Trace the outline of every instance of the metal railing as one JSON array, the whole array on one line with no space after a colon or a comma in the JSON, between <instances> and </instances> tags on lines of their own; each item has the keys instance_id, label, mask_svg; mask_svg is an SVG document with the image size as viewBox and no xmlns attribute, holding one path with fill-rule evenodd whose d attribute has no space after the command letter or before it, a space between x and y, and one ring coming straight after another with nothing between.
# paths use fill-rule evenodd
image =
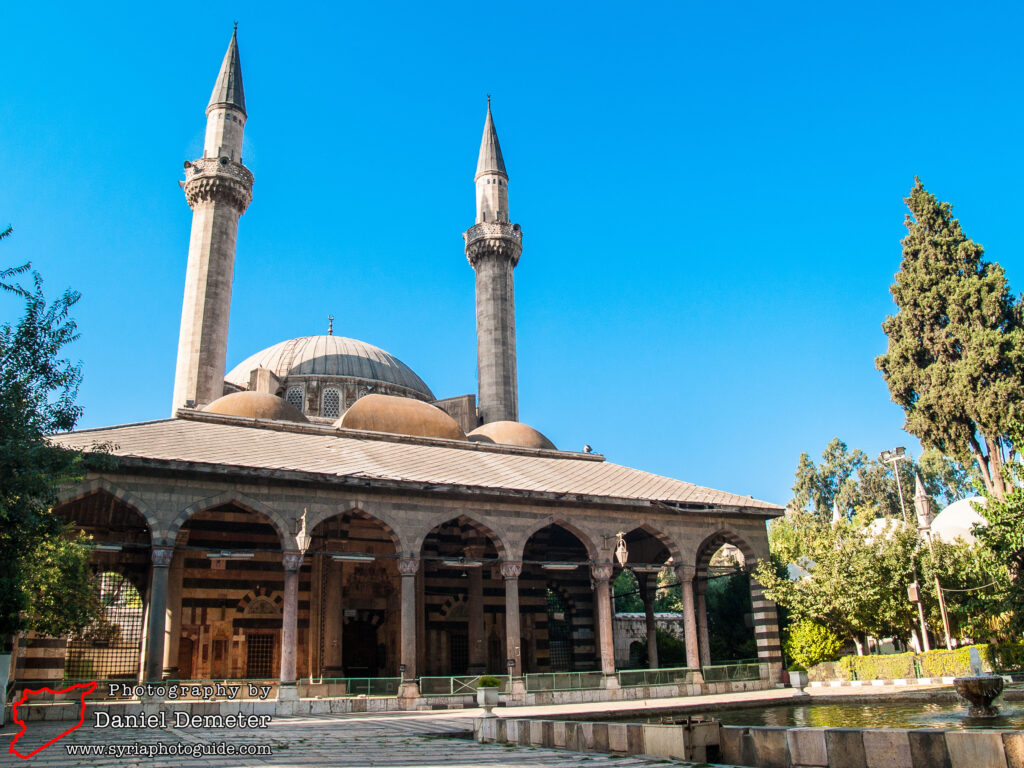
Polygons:
<instances>
[{"instance_id":1,"label":"metal railing","mask_svg":"<svg viewBox=\"0 0 1024 768\"><path fill-rule=\"evenodd\" d=\"M692 683L694 670L684 667L674 668L642 669L621 670L617 672L618 680L621 687L629 687L688 684Z\"/></svg>"},{"instance_id":2,"label":"metal railing","mask_svg":"<svg viewBox=\"0 0 1024 768\"><path fill-rule=\"evenodd\" d=\"M523 675L527 692L598 689L603 687L604 675L599 671L587 671L583 672L530 673Z\"/></svg>"},{"instance_id":3,"label":"metal railing","mask_svg":"<svg viewBox=\"0 0 1024 768\"><path fill-rule=\"evenodd\" d=\"M323 678L303 679L298 681L299 697L304 698L331 698L365 696L396 696L402 681L400 677L389 677L387 678Z\"/></svg>"},{"instance_id":4,"label":"metal railing","mask_svg":"<svg viewBox=\"0 0 1024 768\"><path fill-rule=\"evenodd\" d=\"M703 666L701 671L705 682L751 681L760 679L760 665L756 663L736 663L732 664Z\"/></svg>"},{"instance_id":5,"label":"metal railing","mask_svg":"<svg viewBox=\"0 0 1024 768\"><path fill-rule=\"evenodd\" d=\"M428 696L476 695L477 683L481 677L493 677L501 680L502 684L499 690L503 692L508 692L510 678L506 675L467 675L463 676L425 676L419 678L419 689L421 695Z\"/></svg>"}]
</instances>

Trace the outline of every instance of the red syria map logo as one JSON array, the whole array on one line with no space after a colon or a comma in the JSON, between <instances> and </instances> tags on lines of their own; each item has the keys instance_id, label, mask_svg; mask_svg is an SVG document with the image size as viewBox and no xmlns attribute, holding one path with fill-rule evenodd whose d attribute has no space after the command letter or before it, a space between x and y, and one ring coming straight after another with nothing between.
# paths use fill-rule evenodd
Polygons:
<instances>
[{"instance_id":1,"label":"red syria map logo","mask_svg":"<svg viewBox=\"0 0 1024 768\"><path fill-rule=\"evenodd\" d=\"M49 688L31 689L24 689L20 700L13 704L12 715L13 719L21 728L11 741L8 751L23 759L27 759L71 733L83 725L85 714L85 697L94 691L97 686L97 680L92 682L73 685L65 689L55 691ZM16 749L15 744L25 733L28 725L18 717L18 707L26 702L30 696L40 694L45 692L56 695L69 693L79 689L80 712L77 723L60 734L27 754L23 754Z\"/></svg>"}]
</instances>

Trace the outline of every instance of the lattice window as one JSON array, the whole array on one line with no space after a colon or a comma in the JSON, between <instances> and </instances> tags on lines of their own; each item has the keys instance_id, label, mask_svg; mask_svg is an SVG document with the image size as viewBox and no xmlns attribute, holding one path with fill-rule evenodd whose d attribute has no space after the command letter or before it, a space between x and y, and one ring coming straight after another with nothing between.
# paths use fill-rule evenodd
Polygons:
<instances>
[{"instance_id":1,"label":"lattice window","mask_svg":"<svg viewBox=\"0 0 1024 768\"><path fill-rule=\"evenodd\" d=\"M287 391L285 399L287 403L299 410L300 412L304 410L303 406L304 402L304 391L302 387L290 387Z\"/></svg>"},{"instance_id":2,"label":"lattice window","mask_svg":"<svg viewBox=\"0 0 1024 768\"><path fill-rule=\"evenodd\" d=\"M132 679L138 674L143 622L143 604L138 591L126 578L116 572L103 572L99 580L99 594L102 611L100 619L69 642L65 664L65 677L71 680L115 679Z\"/></svg>"},{"instance_id":3,"label":"lattice window","mask_svg":"<svg viewBox=\"0 0 1024 768\"><path fill-rule=\"evenodd\" d=\"M328 418L337 418L340 416L341 398L339 390L331 388L324 390L322 397L321 408L321 416Z\"/></svg>"},{"instance_id":4,"label":"lattice window","mask_svg":"<svg viewBox=\"0 0 1024 768\"><path fill-rule=\"evenodd\" d=\"M247 636L247 652L246 677L252 679L268 679L273 677L273 659L274 639L272 635L266 634L259 634Z\"/></svg>"}]
</instances>

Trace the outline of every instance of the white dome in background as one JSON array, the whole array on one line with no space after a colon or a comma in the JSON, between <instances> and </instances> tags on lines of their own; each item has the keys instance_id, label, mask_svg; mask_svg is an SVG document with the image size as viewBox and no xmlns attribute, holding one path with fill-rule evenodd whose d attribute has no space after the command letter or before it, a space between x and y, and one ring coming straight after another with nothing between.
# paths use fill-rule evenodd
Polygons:
<instances>
[{"instance_id":1,"label":"white dome in background","mask_svg":"<svg viewBox=\"0 0 1024 768\"><path fill-rule=\"evenodd\" d=\"M971 531L974 524L986 525L986 521L979 512L974 509L973 504L984 506L986 501L984 497L973 497L957 501L943 509L934 519L931 526L933 535L951 544L959 537L969 544L976 544L976 539Z\"/></svg>"}]
</instances>

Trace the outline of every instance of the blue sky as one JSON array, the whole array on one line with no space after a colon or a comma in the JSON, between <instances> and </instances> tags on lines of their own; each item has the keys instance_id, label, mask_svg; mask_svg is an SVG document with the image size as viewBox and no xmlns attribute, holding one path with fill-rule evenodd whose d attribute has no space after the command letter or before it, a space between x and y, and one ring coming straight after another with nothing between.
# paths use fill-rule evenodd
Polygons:
<instances>
[{"instance_id":1,"label":"blue sky","mask_svg":"<svg viewBox=\"0 0 1024 768\"><path fill-rule=\"evenodd\" d=\"M169 413L190 219L180 188L183 162L201 156L205 106L236 19L248 109L245 161L255 175L254 201L240 223L227 365L286 338L325 332L330 313L337 333L379 345L412 366L441 398L476 390L473 274L464 257L461 233L474 222L473 180L487 93L493 94L495 119L509 173L511 217L523 226L526 247L516 275L521 420L545 432L559 447L579 449L588 442L612 461L785 504L799 452L818 454L833 435L872 454L901 443L919 451L872 360L886 348L879 323L894 309L887 289L899 264L905 197L915 177L954 207L967 233L1004 265L1015 290L1024 286L1020 210L1022 203L1021 10L1013 5L913 4L803 4L419 3L361 4L175 3L173 9L114 2L102 5L15 4L6 9L0 52L0 222L17 230L0 248L0 266L32 260L53 294L70 285L85 295L76 312L83 336L71 353L84 364L82 427L166 417ZM17 317L17 301L0 296L0 320Z\"/></svg>"}]
</instances>

